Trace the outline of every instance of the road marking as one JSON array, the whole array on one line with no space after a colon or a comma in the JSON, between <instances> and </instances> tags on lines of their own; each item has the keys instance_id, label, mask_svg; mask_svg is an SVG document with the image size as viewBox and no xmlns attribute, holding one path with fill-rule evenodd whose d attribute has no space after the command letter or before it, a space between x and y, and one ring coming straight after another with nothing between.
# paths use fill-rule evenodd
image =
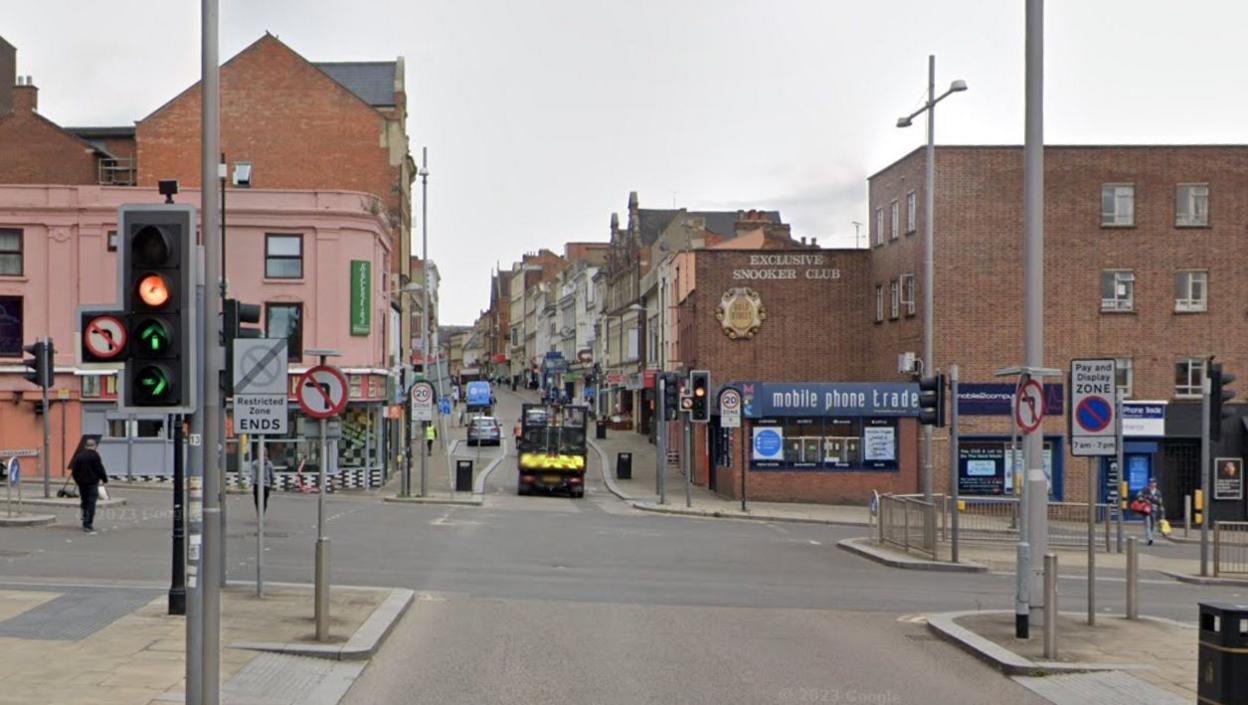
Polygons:
<instances>
[{"instance_id":1,"label":"road marking","mask_svg":"<svg viewBox=\"0 0 1248 705\"><path fill-rule=\"evenodd\" d=\"M928 619L927 615L923 614L906 614L897 618L898 622L917 624L923 624L927 623Z\"/></svg>"},{"instance_id":2,"label":"road marking","mask_svg":"<svg viewBox=\"0 0 1248 705\"><path fill-rule=\"evenodd\" d=\"M823 544L819 541L812 539L808 541L810 545L819 546Z\"/></svg>"}]
</instances>

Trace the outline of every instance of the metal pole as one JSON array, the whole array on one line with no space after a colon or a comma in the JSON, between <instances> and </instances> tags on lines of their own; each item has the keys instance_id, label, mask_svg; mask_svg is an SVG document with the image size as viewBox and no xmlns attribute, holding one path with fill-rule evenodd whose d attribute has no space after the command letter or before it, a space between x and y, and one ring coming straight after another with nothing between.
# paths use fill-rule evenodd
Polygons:
<instances>
[{"instance_id":1,"label":"metal pole","mask_svg":"<svg viewBox=\"0 0 1248 705\"><path fill-rule=\"evenodd\" d=\"M1209 526L1211 522L1210 481L1210 443L1209 432L1211 412L1211 385L1208 375L1208 363L1202 381L1201 434L1201 455L1200 474L1202 501L1201 541L1200 548L1201 576L1208 576L1209 558Z\"/></svg>"},{"instance_id":2,"label":"metal pole","mask_svg":"<svg viewBox=\"0 0 1248 705\"><path fill-rule=\"evenodd\" d=\"M741 449L741 507L743 512L748 511L747 504L747 478L748 474L747 470L749 455L747 449L748 435L746 431L747 427L746 422L743 420L741 424L739 433Z\"/></svg>"},{"instance_id":3,"label":"metal pole","mask_svg":"<svg viewBox=\"0 0 1248 705\"><path fill-rule=\"evenodd\" d=\"M1185 539L1190 537L1191 520L1192 510L1192 498L1190 494L1186 494L1184 500L1184 510L1185 514L1184 525L1184 537Z\"/></svg>"},{"instance_id":4,"label":"metal pole","mask_svg":"<svg viewBox=\"0 0 1248 705\"><path fill-rule=\"evenodd\" d=\"M327 440L328 419L320 419L320 441L319 486L317 510L317 538L315 554L315 593L314 597L315 629L317 641L327 641L329 637L329 564L330 541L325 534L325 500L328 457Z\"/></svg>"},{"instance_id":5,"label":"metal pole","mask_svg":"<svg viewBox=\"0 0 1248 705\"><path fill-rule=\"evenodd\" d=\"M1095 511L1097 506L1096 493L1098 474L1096 470L1098 463L1098 459L1094 457L1088 457L1088 469L1087 532L1087 561L1088 565L1087 588L1087 620L1089 625L1095 625L1095 582L1096 578L1095 559Z\"/></svg>"},{"instance_id":6,"label":"metal pole","mask_svg":"<svg viewBox=\"0 0 1248 705\"><path fill-rule=\"evenodd\" d=\"M50 337L45 337L43 353L44 359L44 367L47 376L42 385L42 414L43 446L41 459L43 480L43 492L44 498L51 498L50 483L50 468L51 464L50 453L50 412L48 392L48 384L54 380L54 367L53 342Z\"/></svg>"},{"instance_id":7,"label":"metal pole","mask_svg":"<svg viewBox=\"0 0 1248 705\"><path fill-rule=\"evenodd\" d=\"M959 562L960 533L959 529L960 501L960 489L958 485L959 450L959 415L958 410L959 372L957 364L950 364L949 371L951 405L950 412L950 464L949 479L951 506L951 560L955 563Z\"/></svg>"},{"instance_id":8,"label":"metal pole","mask_svg":"<svg viewBox=\"0 0 1248 705\"><path fill-rule=\"evenodd\" d=\"M186 593L185 552L184 493L183 424L181 415L173 415L173 487L172 560L171 585L168 595L168 615L183 615L187 614Z\"/></svg>"},{"instance_id":9,"label":"metal pole","mask_svg":"<svg viewBox=\"0 0 1248 705\"><path fill-rule=\"evenodd\" d=\"M255 487L256 491L257 525L256 591L257 597L263 597L263 562L264 540L264 526L267 494L268 490L267 479L265 436L261 435L257 438L259 448L255 475L256 481Z\"/></svg>"},{"instance_id":10,"label":"metal pole","mask_svg":"<svg viewBox=\"0 0 1248 705\"><path fill-rule=\"evenodd\" d=\"M923 375L934 374L934 223L935 153L934 135L935 107L935 55L929 55L927 118L927 143L925 151L924 219L923 342ZM922 479L924 499L930 505L933 501L933 426L923 425L921 429L921 459L923 475ZM928 513L928 520L925 526L926 537L930 540L934 539L934 514Z\"/></svg>"},{"instance_id":11,"label":"metal pole","mask_svg":"<svg viewBox=\"0 0 1248 705\"><path fill-rule=\"evenodd\" d=\"M407 373L407 362L403 360L399 375L403 410L400 433L400 448L402 467L400 478L400 497L410 497L410 426L411 422L410 415L411 400L406 379Z\"/></svg>"},{"instance_id":12,"label":"metal pole","mask_svg":"<svg viewBox=\"0 0 1248 705\"><path fill-rule=\"evenodd\" d=\"M1116 471L1111 474L1110 480L1113 484L1113 490L1110 494L1117 496L1116 505L1114 509L1116 520L1116 550L1120 555L1123 551L1124 532L1123 499L1121 488L1124 469L1123 403L1121 392L1116 392L1115 397L1116 404L1115 415L1116 453Z\"/></svg>"},{"instance_id":13,"label":"metal pole","mask_svg":"<svg viewBox=\"0 0 1248 705\"><path fill-rule=\"evenodd\" d=\"M1047 553L1044 557L1044 587L1045 591L1044 604L1044 657L1051 660L1057 659L1058 647L1057 618L1058 618L1057 601L1058 556L1053 553Z\"/></svg>"},{"instance_id":14,"label":"metal pole","mask_svg":"<svg viewBox=\"0 0 1248 705\"><path fill-rule=\"evenodd\" d=\"M202 705L219 705L220 607L220 576L223 570L223 528L221 522L222 439L221 434L221 391L219 381L222 360L219 342L218 297L209 295L206 288L204 299L203 332L201 340L205 354L201 362L202 377L202 408L199 415L202 428L202 441L198 451L203 454L203 531L201 585L203 603L202 668ZM202 72L201 207L205 287L218 286L220 282L219 215L217 208L219 131L218 0L202 0Z\"/></svg>"},{"instance_id":15,"label":"metal pole","mask_svg":"<svg viewBox=\"0 0 1248 705\"><path fill-rule=\"evenodd\" d=\"M67 398L58 404L61 410L61 427L60 431L61 441L61 446L60 467L65 468L68 466L69 460L67 453L66 443L67 439L66 419L67 409Z\"/></svg>"},{"instance_id":16,"label":"metal pole","mask_svg":"<svg viewBox=\"0 0 1248 705\"><path fill-rule=\"evenodd\" d=\"M427 181L429 173L427 167L427 147L422 147L422 164L420 170L422 185L422 304L422 368L426 381L429 377L430 342L429 329L429 286L430 282L428 254L427 221ZM421 437L421 478L420 493L421 497L427 496L427 474L428 444Z\"/></svg>"},{"instance_id":17,"label":"metal pole","mask_svg":"<svg viewBox=\"0 0 1248 705\"><path fill-rule=\"evenodd\" d=\"M226 278L226 194L225 182L227 170L225 153L220 152L217 170L218 177L216 181L220 187L220 274L219 295L221 310L224 311L228 285ZM226 536L228 501L228 440L225 429L226 425L227 404L223 389L221 396L220 412L217 419L220 443L220 462L222 482L220 488L220 519L222 536ZM228 559L226 554L228 542L223 539L220 546L221 555L219 576L221 588L225 588L227 583L226 570ZM237 467L241 478L241 463ZM221 366L224 370L224 357Z\"/></svg>"},{"instance_id":18,"label":"metal pole","mask_svg":"<svg viewBox=\"0 0 1248 705\"><path fill-rule=\"evenodd\" d=\"M1043 43L1044 0L1026 0L1026 106L1024 160L1024 200L1025 250L1024 263L1025 297L1024 335L1025 365L1033 370L1043 367L1044 355L1043 333L1044 319L1044 228ZM1048 525L1047 516L1048 486L1043 463L1043 435L1039 431L1024 435L1024 461L1027 475L1028 539L1033 556L1044 556L1048 550ZM1039 588L1040 575L1033 576L1032 608L1042 607L1045 596Z\"/></svg>"},{"instance_id":19,"label":"metal pole","mask_svg":"<svg viewBox=\"0 0 1248 705\"><path fill-rule=\"evenodd\" d=\"M1130 620L1138 619L1138 539L1130 536L1127 540L1126 573L1126 618Z\"/></svg>"},{"instance_id":20,"label":"metal pole","mask_svg":"<svg viewBox=\"0 0 1248 705\"><path fill-rule=\"evenodd\" d=\"M667 409L663 402L666 398L666 381L664 373L660 373L657 383L658 392L660 403L660 417L656 440L656 492L659 497L659 504L666 504L666 499L663 478L666 469L667 439Z\"/></svg>"},{"instance_id":21,"label":"metal pole","mask_svg":"<svg viewBox=\"0 0 1248 705\"><path fill-rule=\"evenodd\" d=\"M692 506L691 492L692 482L692 475L696 467L696 462L693 456L694 430L691 421L686 427L686 444L688 451L689 458L688 465L688 471L685 476L685 501L687 509Z\"/></svg>"},{"instance_id":22,"label":"metal pole","mask_svg":"<svg viewBox=\"0 0 1248 705\"><path fill-rule=\"evenodd\" d=\"M1019 639L1030 639L1030 575L1021 568L1030 564L1030 545L1025 541L1020 541L1017 545L1017 564L1019 568L1016 572L1015 621L1015 636Z\"/></svg>"},{"instance_id":23,"label":"metal pole","mask_svg":"<svg viewBox=\"0 0 1248 705\"><path fill-rule=\"evenodd\" d=\"M189 430L192 440L201 439L200 446L192 445L185 456L187 480L186 551L187 617L185 658L186 680L186 705L202 705L203 671L204 665L202 652L204 632L203 606L204 602L203 582L200 578L203 563L201 554L203 533L203 489L205 454L202 445L204 422L203 412L189 415ZM200 276L196 288L197 327L202 330L205 325L205 291L204 278ZM203 261L203 246L197 248L195 266L200 267ZM202 336L197 348L201 361L206 351ZM203 378L192 381L202 396Z\"/></svg>"}]
</instances>

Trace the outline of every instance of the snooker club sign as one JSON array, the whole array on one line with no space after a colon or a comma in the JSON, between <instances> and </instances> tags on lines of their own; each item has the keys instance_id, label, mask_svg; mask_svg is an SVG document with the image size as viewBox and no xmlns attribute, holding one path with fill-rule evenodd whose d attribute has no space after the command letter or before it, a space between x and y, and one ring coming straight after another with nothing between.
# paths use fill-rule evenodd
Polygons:
<instances>
[{"instance_id":1,"label":"snooker club sign","mask_svg":"<svg viewBox=\"0 0 1248 705\"><path fill-rule=\"evenodd\" d=\"M751 254L748 268L733 269L733 280L795 280L799 278L799 267L802 270L801 278L813 280L840 280L841 272L839 268L826 267L827 259L821 254Z\"/></svg>"}]
</instances>

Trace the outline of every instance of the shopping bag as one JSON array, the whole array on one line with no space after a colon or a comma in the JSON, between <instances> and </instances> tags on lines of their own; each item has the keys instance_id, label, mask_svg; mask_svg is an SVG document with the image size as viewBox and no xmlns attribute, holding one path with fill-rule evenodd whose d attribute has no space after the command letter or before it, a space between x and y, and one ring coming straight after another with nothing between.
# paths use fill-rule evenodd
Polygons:
<instances>
[{"instance_id":1,"label":"shopping bag","mask_svg":"<svg viewBox=\"0 0 1248 705\"><path fill-rule=\"evenodd\" d=\"M1148 515L1152 513L1152 504L1146 500L1140 499L1136 499L1131 502L1130 507L1131 510L1137 513Z\"/></svg>"},{"instance_id":2,"label":"shopping bag","mask_svg":"<svg viewBox=\"0 0 1248 705\"><path fill-rule=\"evenodd\" d=\"M1171 535L1172 529L1169 521L1165 519L1161 519L1159 522L1159 528L1162 535L1168 537Z\"/></svg>"},{"instance_id":3,"label":"shopping bag","mask_svg":"<svg viewBox=\"0 0 1248 705\"><path fill-rule=\"evenodd\" d=\"M100 485L98 489L98 499L101 501L107 501L109 498L108 492L106 486Z\"/></svg>"}]
</instances>

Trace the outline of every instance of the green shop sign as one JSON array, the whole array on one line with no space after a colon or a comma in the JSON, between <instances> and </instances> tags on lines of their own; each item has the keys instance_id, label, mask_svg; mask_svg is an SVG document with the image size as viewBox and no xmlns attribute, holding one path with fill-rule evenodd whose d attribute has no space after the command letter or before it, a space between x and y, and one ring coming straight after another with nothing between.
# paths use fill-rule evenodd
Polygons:
<instances>
[{"instance_id":1,"label":"green shop sign","mask_svg":"<svg viewBox=\"0 0 1248 705\"><path fill-rule=\"evenodd\" d=\"M350 325L350 335L355 336L364 336L370 333L371 294L370 283L371 276L371 262L363 260L351 260L351 285L350 304L351 308Z\"/></svg>"}]
</instances>

